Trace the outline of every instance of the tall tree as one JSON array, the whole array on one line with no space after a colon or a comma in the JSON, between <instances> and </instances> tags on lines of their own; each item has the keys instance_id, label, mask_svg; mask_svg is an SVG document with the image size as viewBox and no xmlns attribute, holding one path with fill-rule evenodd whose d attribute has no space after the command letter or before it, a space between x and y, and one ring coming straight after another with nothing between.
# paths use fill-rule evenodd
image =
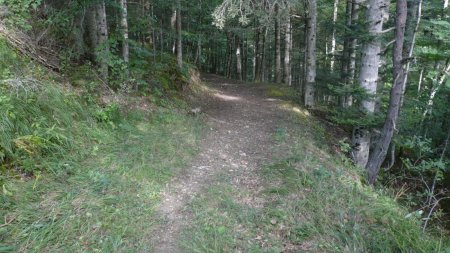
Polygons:
<instances>
[{"instance_id":1,"label":"tall tree","mask_svg":"<svg viewBox=\"0 0 450 253\"><path fill-rule=\"evenodd\" d=\"M236 71L238 79L242 81L243 80L242 71L242 49L240 37L236 36L236 41L235 39L236 47Z\"/></svg>"},{"instance_id":2,"label":"tall tree","mask_svg":"<svg viewBox=\"0 0 450 253\"><path fill-rule=\"evenodd\" d=\"M368 31L370 38L368 38L363 47L359 80L359 84L366 92L368 96L361 103L361 110L368 115L372 115L375 111L375 98L379 76L380 55L381 47L381 42L379 37L382 31L385 11L388 7L388 4L383 0L369 0L367 3L366 17L368 25ZM364 167L366 166L369 156L371 137L370 131L367 128L356 126L353 132L352 141L353 146L352 155L354 160L359 166Z\"/></svg>"},{"instance_id":3,"label":"tall tree","mask_svg":"<svg viewBox=\"0 0 450 253\"><path fill-rule=\"evenodd\" d=\"M304 97L304 105L307 107L313 107L315 102L315 90L316 68L316 49L317 15L317 0L308 0L308 11L307 34L306 59L306 77Z\"/></svg>"},{"instance_id":4,"label":"tall tree","mask_svg":"<svg viewBox=\"0 0 450 253\"><path fill-rule=\"evenodd\" d=\"M285 23L285 45L284 66L284 83L290 86L292 84L291 65L291 55L292 45L291 24L291 19L289 15L287 16Z\"/></svg>"},{"instance_id":5,"label":"tall tree","mask_svg":"<svg viewBox=\"0 0 450 253\"><path fill-rule=\"evenodd\" d=\"M275 13L276 11L275 24L275 55L275 77L276 83L281 83L282 79L281 55L281 32L280 21L279 6L277 3L275 7L276 8Z\"/></svg>"},{"instance_id":6,"label":"tall tree","mask_svg":"<svg viewBox=\"0 0 450 253\"><path fill-rule=\"evenodd\" d=\"M389 105L387 114L381 134L372 153L371 152L370 157L366 167L368 174L369 183L374 185L381 166L384 161L396 127L401 106L401 101L404 93L403 84L406 74L402 61L403 57L404 41L405 30L407 15L407 0L397 0L396 9L395 34L395 42L393 50L393 73L394 83L391 90Z\"/></svg>"},{"instance_id":7,"label":"tall tree","mask_svg":"<svg viewBox=\"0 0 450 253\"><path fill-rule=\"evenodd\" d=\"M181 10L181 0L177 0L176 19L176 30L177 34L176 47L176 54L177 64L180 69L183 67L183 62L182 43L182 29Z\"/></svg>"},{"instance_id":8,"label":"tall tree","mask_svg":"<svg viewBox=\"0 0 450 253\"><path fill-rule=\"evenodd\" d=\"M129 61L129 44L128 23L128 11L127 0L120 0L121 14L121 21L122 41L122 55L123 59L127 64Z\"/></svg>"},{"instance_id":9,"label":"tall tree","mask_svg":"<svg viewBox=\"0 0 450 253\"><path fill-rule=\"evenodd\" d=\"M347 73L345 73L346 78L345 79L345 84L349 87L353 87L355 77L356 69L356 58L357 36L355 35L356 31L356 25L358 21L359 15L359 11L358 13L360 1L358 0L352 0L351 9L350 22L350 26L352 33L349 38L348 47L348 53L347 58L348 56L347 68L346 66ZM351 94L347 94L343 99L343 107L348 107L352 106L353 102L353 97Z\"/></svg>"},{"instance_id":10,"label":"tall tree","mask_svg":"<svg viewBox=\"0 0 450 253\"><path fill-rule=\"evenodd\" d=\"M333 8L333 29L332 33L331 50L331 61L330 65L331 71L334 71L335 60L336 42L336 25L338 14L339 4L339 0L335 0Z\"/></svg>"}]
</instances>

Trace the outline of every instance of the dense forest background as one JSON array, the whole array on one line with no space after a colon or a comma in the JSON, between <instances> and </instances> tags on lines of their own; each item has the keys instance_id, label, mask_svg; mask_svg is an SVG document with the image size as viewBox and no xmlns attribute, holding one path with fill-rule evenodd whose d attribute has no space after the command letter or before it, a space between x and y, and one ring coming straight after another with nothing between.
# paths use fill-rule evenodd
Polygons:
<instances>
[{"instance_id":1,"label":"dense forest background","mask_svg":"<svg viewBox=\"0 0 450 253\"><path fill-rule=\"evenodd\" d=\"M447 0L399 0L395 1L375 0L206 0L196 1L174 0L0 0L0 47L3 59L0 63L0 74L3 92L11 90L28 94L38 90L36 81L30 73L31 63L20 60L16 54L7 53L12 49L58 76L54 81L67 80L73 87L91 92L118 92L145 96L151 94L153 103L162 104L179 99L179 93L189 89L190 78L198 72L215 74L250 83L272 84L289 89L290 97L331 126L344 132L335 146L358 166L366 170L368 184L394 192L397 199L421 217L421 230L449 229L450 197L450 147L450 10ZM51 124L34 121L32 126L26 126L31 121L23 119L24 125L15 125L19 118L33 110L19 103L22 98L0 95L2 133L0 135L0 161L4 171L19 167L30 175L40 175L45 167L32 149L44 144L41 154L58 150L57 146L73 145L70 141L56 131L52 136L49 131L42 135L36 134L43 124L51 130ZM113 122L117 108L108 107L95 113L99 122ZM21 131L30 132L18 139L13 136ZM70 120L62 116L61 120L70 126ZM87 81L79 77L87 73L89 77ZM5 195L9 189L2 187Z\"/></svg>"}]
</instances>

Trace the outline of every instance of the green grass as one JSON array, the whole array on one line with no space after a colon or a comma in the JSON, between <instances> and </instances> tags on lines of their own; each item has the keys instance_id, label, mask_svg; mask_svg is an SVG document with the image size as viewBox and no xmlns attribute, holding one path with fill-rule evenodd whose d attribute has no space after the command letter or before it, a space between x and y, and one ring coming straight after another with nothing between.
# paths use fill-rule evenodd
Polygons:
<instances>
[{"instance_id":1,"label":"green grass","mask_svg":"<svg viewBox=\"0 0 450 253\"><path fill-rule=\"evenodd\" d=\"M4 58L18 64L8 69L2 68L0 87L0 190L0 252L147 252L151 250L152 229L160 220L155 214L155 207L159 202L160 194L170 178L188 163L197 151L197 142L203 125L198 119L188 116L167 102L168 109L152 106L152 110L137 109L135 105L142 103L143 98L123 97L120 104L98 104L98 97L90 90L80 87L76 90L63 86L51 75L19 57L0 41L0 52ZM33 82L27 82L22 86L15 86L9 79L19 77L18 70L25 76L32 77ZM0 66L6 66L6 62L0 61ZM30 66L29 70L23 66Z\"/></svg>"},{"instance_id":2,"label":"green grass","mask_svg":"<svg viewBox=\"0 0 450 253\"><path fill-rule=\"evenodd\" d=\"M150 243L152 227L158 221L154 215L154 209L159 200L159 195L167 180L186 164L196 151L196 143L200 127L200 123L183 115L166 111L161 111L148 115L144 113L134 113L118 123L114 129L108 125L88 130L96 137L92 140L83 139L90 144L83 146L87 154L73 158L67 153L66 171L55 173L43 172L24 181L3 175L3 184L10 194L2 196L0 215L8 220L14 219L11 224L0 229L0 251L7 250L25 252L53 252L57 251L72 252L144 252L150 250Z\"/></svg>"},{"instance_id":3,"label":"green grass","mask_svg":"<svg viewBox=\"0 0 450 253\"><path fill-rule=\"evenodd\" d=\"M193 220L184 233L184 239L181 243L186 252L280 252L284 249L288 252L419 252L427 253L436 252L448 252L449 242L441 235L422 234L420 230L420 220L416 218L404 218L409 212L383 192L364 185L361 179L363 173L354 168L346 158L330 154L315 143L322 142L325 136L317 136L316 127L321 124L294 109L293 114L298 121L298 128L289 132L291 141L285 145L291 145L291 153L275 157L273 161L262 169L260 175L264 183L264 190L255 196L264 200L263 206L252 206L242 203L241 196L252 197L254 193L231 187L227 175L218 178L218 183L211 186L206 192L201 194L192 202ZM278 128L273 136L275 143L285 141L283 128Z\"/></svg>"}]
</instances>

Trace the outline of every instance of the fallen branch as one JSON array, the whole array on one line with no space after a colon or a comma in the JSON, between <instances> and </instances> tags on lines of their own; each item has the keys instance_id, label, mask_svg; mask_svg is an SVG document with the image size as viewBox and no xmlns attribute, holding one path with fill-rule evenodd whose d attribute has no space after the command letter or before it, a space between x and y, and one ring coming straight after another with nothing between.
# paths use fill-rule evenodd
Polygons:
<instances>
[{"instance_id":1,"label":"fallen branch","mask_svg":"<svg viewBox=\"0 0 450 253\"><path fill-rule=\"evenodd\" d=\"M5 227L11 224L15 219L15 217L11 218L8 222L6 215L4 219L5 221L5 223L0 225L0 228Z\"/></svg>"},{"instance_id":2,"label":"fallen branch","mask_svg":"<svg viewBox=\"0 0 450 253\"><path fill-rule=\"evenodd\" d=\"M56 55L54 51L50 49L38 46L31 37L24 33L20 31L8 28L3 22L0 22L0 35L4 37L8 43L19 51L24 55L38 62L44 66L52 70L56 71L60 71L60 65L59 60Z\"/></svg>"}]
</instances>

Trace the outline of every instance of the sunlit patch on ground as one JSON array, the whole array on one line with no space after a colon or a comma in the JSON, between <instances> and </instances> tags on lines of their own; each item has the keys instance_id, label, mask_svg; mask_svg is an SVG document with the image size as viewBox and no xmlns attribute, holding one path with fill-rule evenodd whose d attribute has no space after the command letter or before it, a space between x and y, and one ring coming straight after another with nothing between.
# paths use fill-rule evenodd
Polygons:
<instances>
[{"instance_id":1,"label":"sunlit patch on ground","mask_svg":"<svg viewBox=\"0 0 450 253\"><path fill-rule=\"evenodd\" d=\"M237 101L242 99L240 97L232 96L216 93L215 92L214 96L222 100L227 101Z\"/></svg>"},{"instance_id":2,"label":"sunlit patch on ground","mask_svg":"<svg viewBox=\"0 0 450 253\"><path fill-rule=\"evenodd\" d=\"M308 112L308 111L297 106L293 106L292 104L288 103L281 105L281 108L285 110L293 112L299 115L304 117L306 116L308 117L312 115Z\"/></svg>"}]
</instances>

